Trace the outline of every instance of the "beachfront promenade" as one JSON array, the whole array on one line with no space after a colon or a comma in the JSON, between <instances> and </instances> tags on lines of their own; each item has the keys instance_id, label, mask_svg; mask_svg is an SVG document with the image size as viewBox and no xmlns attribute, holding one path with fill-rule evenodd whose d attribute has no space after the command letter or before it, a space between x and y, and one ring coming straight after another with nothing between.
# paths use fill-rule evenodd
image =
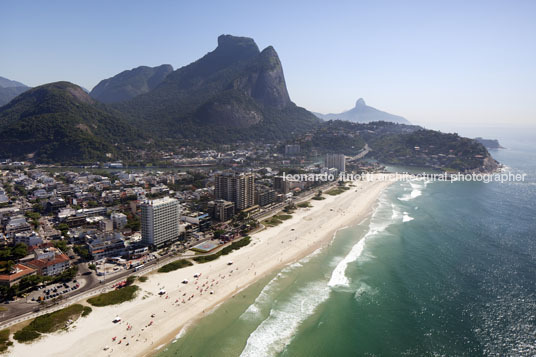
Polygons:
<instances>
[{"instance_id":1,"label":"beachfront promenade","mask_svg":"<svg viewBox=\"0 0 536 357\"><path fill-rule=\"evenodd\" d=\"M191 255L186 253L190 247L201 242L201 241L188 244L181 254L164 257L147 263L142 270L135 272L131 270L119 273L104 283L96 280L89 286L73 292L68 296L57 303L46 307L42 307L36 302L28 302L17 309L17 315L12 317L3 318L4 312L0 317L0 329L4 329L33 318L59 310L73 304L103 293L114 290L113 286L117 283L124 280L129 276L134 275L144 275L149 273L172 261L184 258L191 258ZM285 202L274 206L267 210L253 215L252 218L259 220L271 217L279 212L289 203ZM308 191L292 199L291 202L295 204L308 200L316 194L316 191ZM321 186L316 190L326 190L336 185L333 181ZM266 227L262 226L258 229L253 232L258 232ZM214 254L216 250L206 254ZM21 301L16 303L23 305ZM221 250L224 246L217 248ZM39 309L39 311L34 310Z\"/></svg>"}]
</instances>

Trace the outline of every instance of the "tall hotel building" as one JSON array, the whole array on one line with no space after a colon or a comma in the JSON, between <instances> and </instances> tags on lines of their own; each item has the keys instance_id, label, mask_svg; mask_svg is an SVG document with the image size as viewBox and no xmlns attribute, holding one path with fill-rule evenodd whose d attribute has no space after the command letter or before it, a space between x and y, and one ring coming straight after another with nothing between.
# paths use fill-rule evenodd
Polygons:
<instances>
[{"instance_id":1,"label":"tall hotel building","mask_svg":"<svg viewBox=\"0 0 536 357\"><path fill-rule=\"evenodd\" d=\"M325 167L329 169L334 168L338 170L340 172L345 172L345 155L341 154L327 154L325 160Z\"/></svg>"},{"instance_id":2,"label":"tall hotel building","mask_svg":"<svg viewBox=\"0 0 536 357\"><path fill-rule=\"evenodd\" d=\"M178 239L179 235L180 207L178 200L167 197L165 198L145 201L141 206L141 214L142 242L150 246L160 247L167 243Z\"/></svg>"},{"instance_id":3,"label":"tall hotel building","mask_svg":"<svg viewBox=\"0 0 536 357\"><path fill-rule=\"evenodd\" d=\"M253 174L225 172L226 173L219 174L215 176L215 197L218 199L223 199L229 201L234 202L237 210L242 210L254 205L254 178Z\"/></svg>"}]
</instances>

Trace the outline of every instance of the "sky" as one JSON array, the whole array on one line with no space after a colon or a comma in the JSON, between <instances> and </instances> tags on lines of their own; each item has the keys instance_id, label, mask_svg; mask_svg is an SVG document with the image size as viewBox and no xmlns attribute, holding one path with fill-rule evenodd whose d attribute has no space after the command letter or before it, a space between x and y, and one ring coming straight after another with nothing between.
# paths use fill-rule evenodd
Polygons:
<instances>
[{"instance_id":1,"label":"sky","mask_svg":"<svg viewBox=\"0 0 536 357\"><path fill-rule=\"evenodd\" d=\"M70 81L90 90L101 80L140 65L154 66L167 63L176 68L189 64L215 48L219 34L229 34L254 38L259 47L274 46L281 59L291 99L297 104L315 112L335 113L352 108L358 98L363 97L368 105L406 118L414 123L446 131L467 127L536 126L536 1L313 1L134 1L50 1L0 0L0 76L19 81L31 86L62 80Z\"/></svg>"}]
</instances>

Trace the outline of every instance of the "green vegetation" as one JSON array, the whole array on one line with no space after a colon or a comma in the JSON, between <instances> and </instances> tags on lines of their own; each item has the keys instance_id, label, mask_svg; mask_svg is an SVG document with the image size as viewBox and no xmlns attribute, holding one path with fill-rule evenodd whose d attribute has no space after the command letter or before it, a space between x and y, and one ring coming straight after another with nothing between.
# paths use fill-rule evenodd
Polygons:
<instances>
[{"instance_id":1,"label":"green vegetation","mask_svg":"<svg viewBox=\"0 0 536 357\"><path fill-rule=\"evenodd\" d=\"M139 287L135 285L131 285L122 288L105 293L99 295L95 297L88 299L88 301L91 305L99 307L120 304L124 302L129 301L135 298L135 295Z\"/></svg>"},{"instance_id":2,"label":"green vegetation","mask_svg":"<svg viewBox=\"0 0 536 357\"><path fill-rule=\"evenodd\" d=\"M88 249L85 245L74 245L73 248L74 252L82 258L86 260L91 260L92 257Z\"/></svg>"},{"instance_id":3,"label":"green vegetation","mask_svg":"<svg viewBox=\"0 0 536 357\"><path fill-rule=\"evenodd\" d=\"M306 201L304 202L299 203L298 202L297 207L302 208L307 208L311 207L311 205L309 201Z\"/></svg>"},{"instance_id":4,"label":"green vegetation","mask_svg":"<svg viewBox=\"0 0 536 357\"><path fill-rule=\"evenodd\" d=\"M247 236L239 240L234 242L230 245L224 248L216 253L210 255L194 257L193 260L199 263L204 263L212 261L219 258L220 256L229 254L233 251L241 248L248 245L251 241L251 237Z\"/></svg>"},{"instance_id":5,"label":"green vegetation","mask_svg":"<svg viewBox=\"0 0 536 357\"><path fill-rule=\"evenodd\" d=\"M35 289L38 285L44 283L46 284L51 283L66 282L72 279L76 276L78 270L78 266L73 266L56 276L46 276L36 275L26 276L21 279L19 283L14 285L10 287L4 286L0 286L0 298L4 300L9 299L13 297Z\"/></svg>"},{"instance_id":6,"label":"green vegetation","mask_svg":"<svg viewBox=\"0 0 536 357\"><path fill-rule=\"evenodd\" d=\"M273 140L290 138L296 133L304 133L322 122L308 111L295 105L289 99L283 78L282 66L274 50L260 52L252 39L247 39L248 45L233 43L244 42L237 38L229 40L228 48L219 48L193 63L169 74L164 82L133 100L112 104L97 103L79 87L69 82L56 82L30 89L0 111L0 152L0 157L22 157L33 152L36 159L43 162L81 163L109 160L108 153L114 159L140 161L129 149L138 147L149 142L156 148L177 144L176 139L191 140L201 145L233 141L263 139ZM276 73L262 80L262 73ZM141 85L139 77L135 76L136 88ZM260 78L253 80L244 80L248 78Z\"/></svg>"},{"instance_id":7,"label":"green vegetation","mask_svg":"<svg viewBox=\"0 0 536 357\"><path fill-rule=\"evenodd\" d=\"M92 312L92 308L88 306L84 306L83 309L81 316L83 317L87 316Z\"/></svg>"},{"instance_id":8,"label":"green vegetation","mask_svg":"<svg viewBox=\"0 0 536 357\"><path fill-rule=\"evenodd\" d=\"M217 259L221 256L221 252L218 252L210 255L202 256L195 257L192 259L198 263L204 263L212 261Z\"/></svg>"},{"instance_id":9,"label":"green vegetation","mask_svg":"<svg viewBox=\"0 0 536 357\"><path fill-rule=\"evenodd\" d=\"M148 278L147 276L142 276L138 277L138 280L141 282L145 282L149 279Z\"/></svg>"},{"instance_id":10,"label":"green vegetation","mask_svg":"<svg viewBox=\"0 0 536 357\"><path fill-rule=\"evenodd\" d=\"M141 227L141 222L138 216L132 214L128 214L127 217L127 223L126 228L130 228L133 231L139 231Z\"/></svg>"},{"instance_id":11,"label":"green vegetation","mask_svg":"<svg viewBox=\"0 0 536 357\"><path fill-rule=\"evenodd\" d=\"M39 227L39 219L41 218L41 214L37 212L29 211L25 213L25 215L28 219L29 217L30 222L35 228Z\"/></svg>"},{"instance_id":12,"label":"green vegetation","mask_svg":"<svg viewBox=\"0 0 536 357\"><path fill-rule=\"evenodd\" d=\"M61 233L63 237L67 237L68 235L69 226L67 224L63 223L56 225L56 229L58 229Z\"/></svg>"},{"instance_id":13,"label":"green vegetation","mask_svg":"<svg viewBox=\"0 0 536 357\"><path fill-rule=\"evenodd\" d=\"M68 82L56 82L30 89L12 101L0 111L0 140L3 144L0 148L0 156L15 157L22 157L29 153L33 153L35 158L42 162L78 163L109 159L106 155L110 153L115 158L121 155L121 151L117 148L141 138L141 132L131 125L127 121L121 114L94 102L80 87Z\"/></svg>"},{"instance_id":14,"label":"green vegetation","mask_svg":"<svg viewBox=\"0 0 536 357\"><path fill-rule=\"evenodd\" d=\"M279 215L275 215L263 221L263 224L269 226L276 226L280 224L285 220L292 218L292 215L288 214L277 214Z\"/></svg>"},{"instance_id":15,"label":"green vegetation","mask_svg":"<svg viewBox=\"0 0 536 357\"><path fill-rule=\"evenodd\" d=\"M181 259L167 264L159 268L158 271L160 273L165 273L180 269L189 266L193 265L193 263L188 260L184 259Z\"/></svg>"},{"instance_id":16,"label":"green vegetation","mask_svg":"<svg viewBox=\"0 0 536 357\"><path fill-rule=\"evenodd\" d=\"M323 194L322 190L319 190L316 195L311 199L316 200L322 200L326 199L321 195Z\"/></svg>"},{"instance_id":17,"label":"green vegetation","mask_svg":"<svg viewBox=\"0 0 536 357\"><path fill-rule=\"evenodd\" d=\"M10 332L10 330L8 329L2 329L4 330L0 330L0 353L5 352L8 348L10 346L14 343L9 340Z\"/></svg>"},{"instance_id":18,"label":"green vegetation","mask_svg":"<svg viewBox=\"0 0 536 357\"><path fill-rule=\"evenodd\" d=\"M451 169L455 171L463 171L476 169L482 167L485 159L489 156L487 149L480 143L475 140L461 137L457 134L443 133L436 131L421 129L408 134L398 135L387 135L376 138L371 141L370 145L373 150L374 157L383 163L389 164L428 167L433 167L445 169Z\"/></svg>"},{"instance_id":19,"label":"green vegetation","mask_svg":"<svg viewBox=\"0 0 536 357\"><path fill-rule=\"evenodd\" d=\"M292 214L296 209L296 205L294 203L290 203L283 208L283 212L284 212L288 214ZM285 219L289 219L287 218L282 218Z\"/></svg>"},{"instance_id":20,"label":"green vegetation","mask_svg":"<svg viewBox=\"0 0 536 357\"><path fill-rule=\"evenodd\" d=\"M53 242L55 248L60 249L63 253L67 253L68 251L68 249L67 242L63 240L56 240L58 241L54 241L54 244Z\"/></svg>"},{"instance_id":21,"label":"green vegetation","mask_svg":"<svg viewBox=\"0 0 536 357\"><path fill-rule=\"evenodd\" d=\"M24 257L28 254L28 250L26 244L22 243L18 243L13 247L6 247L2 249L0 249L0 261L6 261L11 260L16 261Z\"/></svg>"},{"instance_id":22,"label":"green vegetation","mask_svg":"<svg viewBox=\"0 0 536 357\"><path fill-rule=\"evenodd\" d=\"M253 39L223 36L217 48L200 59L171 73L155 88L130 100L109 104L98 103L79 87L69 82L56 82L30 89L0 109L0 157L25 158L31 153L36 161L47 163L80 164L114 160L140 165L152 163L158 164L160 158L151 155L160 149L192 144L197 147L212 148L216 145L249 141L298 143L305 154L334 152L349 155L360 154L366 142L371 149L370 154L381 163L439 168L445 170L465 171L494 166L489 154L483 145L474 140L408 125L384 122L354 123L343 121L322 121L309 112L291 102L285 85L282 67L276 52L270 47L260 53ZM136 72L130 76L113 79L119 85L111 91L124 90L125 83L136 83L130 90L139 93L136 89L143 87L146 76ZM139 219L134 215L130 215L127 228L139 231ZM191 181L180 183L200 187L206 182L195 177ZM37 206L31 217L32 225L37 226L39 210ZM29 194L20 183L13 188L23 196ZM139 151L142 147L148 156L140 159ZM67 235L67 229L61 229L63 236ZM322 200L320 195L312 199Z\"/></svg>"},{"instance_id":23,"label":"green vegetation","mask_svg":"<svg viewBox=\"0 0 536 357\"><path fill-rule=\"evenodd\" d=\"M327 191L326 190L326 194L331 195L333 196L338 195L350 189L349 187L343 186L338 186L338 187L331 189Z\"/></svg>"},{"instance_id":24,"label":"green vegetation","mask_svg":"<svg viewBox=\"0 0 536 357\"><path fill-rule=\"evenodd\" d=\"M101 81L91 92L92 97L104 103L108 103L124 101L144 93L160 84L169 73L173 71L172 65L162 65L161 66L153 67L142 66L122 73L111 78Z\"/></svg>"},{"instance_id":25,"label":"green vegetation","mask_svg":"<svg viewBox=\"0 0 536 357\"><path fill-rule=\"evenodd\" d=\"M67 325L69 320L75 320L84 313L88 314L82 305L78 304L75 304L60 310L37 317L31 323L15 333L13 338L19 342L29 342L40 337L41 334L46 333L51 333L63 328Z\"/></svg>"}]
</instances>

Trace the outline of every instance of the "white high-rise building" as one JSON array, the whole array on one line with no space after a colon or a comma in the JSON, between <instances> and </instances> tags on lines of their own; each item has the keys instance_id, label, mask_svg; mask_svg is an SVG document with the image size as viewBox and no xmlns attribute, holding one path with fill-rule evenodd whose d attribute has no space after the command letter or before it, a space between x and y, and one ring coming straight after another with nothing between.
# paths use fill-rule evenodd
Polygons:
<instances>
[{"instance_id":1,"label":"white high-rise building","mask_svg":"<svg viewBox=\"0 0 536 357\"><path fill-rule=\"evenodd\" d=\"M141 215L142 241L148 245L158 247L175 240L179 238L180 206L178 200L167 197L165 198L145 201L141 206Z\"/></svg>"},{"instance_id":2,"label":"white high-rise building","mask_svg":"<svg viewBox=\"0 0 536 357\"><path fill-rule=\"evenodd\" d=\"M328 169L334 168L338 170L340 172L345 172L345 155L343 154L327 154L325 160L325 167Z\"/></svg>"}]
</instances>

